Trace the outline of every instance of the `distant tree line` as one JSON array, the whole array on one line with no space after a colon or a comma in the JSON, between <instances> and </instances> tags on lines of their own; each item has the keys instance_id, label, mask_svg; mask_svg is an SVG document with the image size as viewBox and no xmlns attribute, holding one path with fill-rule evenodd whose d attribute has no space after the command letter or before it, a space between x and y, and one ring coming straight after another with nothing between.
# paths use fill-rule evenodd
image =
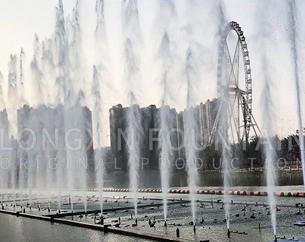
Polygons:
<instances>
[{"instance_id":1,"label":"distant tree line","mask_svg":"<svg viewBox=\"0 0 305 242\"><path fill-rule=\"evenodd\" d=\"M230 144L229 159L234 159L235 167L237 166L240 168L248 168L263 167L265 163L265 147L269 149L273 150L274 156L274 162L280 161L286 165L293 165L301 164L301 156L299 142L299 135L290 135L282 139L277 136L271 138L269 143L264 137L252 137L247 145L243 142L232 144ZM221 167L222 157L222 144L213 144L208 146L203 150L199 152L199 157L204 161L205 165L203 168L209 170L218 169Z\"/></svg>"}]
</instances>

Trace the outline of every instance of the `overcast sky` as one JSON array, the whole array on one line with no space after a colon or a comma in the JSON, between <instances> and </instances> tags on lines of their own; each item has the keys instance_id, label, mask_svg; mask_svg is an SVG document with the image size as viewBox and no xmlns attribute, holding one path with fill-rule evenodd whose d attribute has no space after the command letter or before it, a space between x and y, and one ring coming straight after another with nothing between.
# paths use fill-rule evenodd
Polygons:
<instances>
[{"instance_id":1,"label":"overcast sky","mask_svg":"<svg viewBox=\"0 0 305 242\"><path fill-rule=\"evenodd\" d=\"M297 129L296 98L292 61L290 49L287 1L262 1L227 0L222 2L226 21L234 20L239 23L245 34L250 54L253 83L253 102L254 114L259 124L264 118L261 111L263 107L260 99L263 86L263 73L267 68L271 76L270 81L272 89L270 99L274 105L275 121L276 127L283 129L283 135L287 134L289 129L293 130ZM169 26L169 32L178 65L172 89L172 100L168 103L179 110L184 109L186 105L185 100L186 87L183 75L183 66L186 50L191 45L197 57L198 80L194 94L197 103L216 97L217 47L217 33L219 21L218 8L218 1L184 0L175 0L176 16L172 16ZM0 70L7 80L7 64L11 53L19 54L21 46L25 49L26 61L25 68L29 68L33 55L33 48L34 34L37 33L41 39L54 33L56 0L0 0ZM160 41L160 33L164 23L158 19L160 12L157 0L138 0L138 5L142 44L141 58L143 65L141 71L141 79L136 91L141 95L139 103L142 107L153 103L159 106L161 102L160 91L155 66L155 57ZM118 103L128 104L124 79L122 56L123 51L122 16L121 0L105 0L106 23L112 74L112 78L108 84L111 88L104 100L108 108ZM95 0L82 0L81 5L81 24L84 43L83 49L85 54L83 61L84 72L91 73L92 66L102 53L95 53L94 40L95 16L94 12ZM304 83L304 68L305 32L304 28L305 20L305 3L297 0L297 40L301 82ZM75 0L64 0L65 15L71 15ZM268 66L261 66L261 60L263 54L267 56ZM304 84L301 85L303 104L304 102ZM90 74L86 74L86 78L90 79Z\"/></svg>"}]
</instances>

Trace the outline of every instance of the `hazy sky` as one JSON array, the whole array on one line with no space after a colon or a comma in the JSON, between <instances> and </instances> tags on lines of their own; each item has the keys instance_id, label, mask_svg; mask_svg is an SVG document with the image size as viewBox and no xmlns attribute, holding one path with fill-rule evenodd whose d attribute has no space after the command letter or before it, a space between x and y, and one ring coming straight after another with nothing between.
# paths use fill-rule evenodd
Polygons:
<instances>
[{"instance_id":1,"label":"hazy sky","mask_svg":"<svg viewBox=\"0 0 305 242\"><path fill-rule=\"evenodd\" d=\"M155 65L157 52L160 41L162 29L167 26L174 52L174 56L177 60L177 70L172 87L172 100L169 104L181 110L186 106L185 99L186 86L184 81L183 68L186 50L191 45L197 59L198 82L194 84L197 88L194 94L198 104L216 96L217 48L217 34L219 21L218 10L218 1L198 0L175 0L176 15L171 16L171 23L166 23L159 19L160 9L157 0L138 0L139 17L142 41L141 48L141 78L137 92L141 95L140 105L145 106L154 103L159 106L161 102L158 70ZM275 123L276 127L283 129L283 135L287 134L289 129L293 130L297 129L296 98L290 49L287 1L260 1L228 0L222 2L226 21L236 20L242 28L246 37L251 61L253 84L253 112L259 124L263 118L261 98L263 73L267 68L271 75L270 81L272 89L270 100L274 103ZM26 57L25 68L28 68L33 57L33 44L35 32L42 39L53 34L55 26L55 8L57 4L57 0L0 0L0 70L7 80L7 64L11 53L19 54L21 46L25 49ZM124 83L124 65L122 59L123 47L122 30L122 16L121 0L105 0L106 27L109 46L109 53L112 69L112 79L107 82L110 86L108 94L103 98L108 108L118 103L128 104L126 93L126 83ZM86 78L90 79L92 66L102 53L95 53L94 42L95 16L94 11L95 0L82 0L80 17L84 47L83 68ZM304 104L304 69L305 31L303 27L305 23L305 2L297 1L297 36L302 96L302 100ZM75 0L63 0L66 15L71 15ZM263 54L267 56L268 66L262 66L261 58ZM89 87L84 87L90 96ZM31 95L31 86L27 92ZM31 79L30 73L25 77Z\"/></svg>"}]
</instances>

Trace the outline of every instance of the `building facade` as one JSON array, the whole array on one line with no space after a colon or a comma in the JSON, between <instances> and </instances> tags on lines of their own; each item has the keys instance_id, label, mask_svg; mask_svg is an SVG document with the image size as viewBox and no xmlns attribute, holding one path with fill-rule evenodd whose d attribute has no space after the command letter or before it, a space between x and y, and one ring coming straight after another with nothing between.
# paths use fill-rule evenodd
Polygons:
<instances>
[{"instance_id":1,"label":"building facade","mask_svg":"<svg viewBox=\"0 0 305 242\"><path fill-rule=\"evenodd\" d=\"M158 108L154 105L141 108L137 105L130 107L124 107L119 104L109 109L110 135L111 149L114 157L117 169L128 170L128 146L130 141L128 135L128 114L132 108L140 114L137 121L140 125L136 132L136 136L140 139L139 156L143 169L158 169L160 165L161 151L161 134L162 130L161 119L161 111L163 116L163 122L167 122L168 134L166 140L170 153L169 157L171 165L175 168L180 167L179 163L185 163L186 155L184 145L186 116L186 110L179 112L169 106L165 106ZM203 147L207 144L212 132L213 124L216 118L217 108L217 100L207 100L205 104L201 103L195 107L191 108L196 124L195 137L196 147Z\"/></svg>"}]
</instances>

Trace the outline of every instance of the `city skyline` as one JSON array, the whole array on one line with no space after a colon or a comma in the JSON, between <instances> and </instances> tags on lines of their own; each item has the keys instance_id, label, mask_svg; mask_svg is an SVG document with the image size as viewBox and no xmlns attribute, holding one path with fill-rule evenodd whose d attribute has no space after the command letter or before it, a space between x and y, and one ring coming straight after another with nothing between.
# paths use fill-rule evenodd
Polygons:
<instances>
[{"instance_id":1,"label":"city skyline","mask_svg":"<svg viewBox=\"0 0 305 242\"><path fill-rule=\"evenodd\" d=\"M160 108L162 102L160 76L162 72L158 64L156 53L162 37L162 31L166 28L172 44L175 56L171 87L168 104L180 111L184 110L186 106L186 86L183 68L187 47L193 48L194 52L196 70L198 74L194 82L196 88L193 92L193 100L198 104L217 97L216 73L217 69L217 33L220 25L219 6L222 6L226 25L231 20L237 21L243 29L248 45L252 69L253 81L253 114L261 127L263 118L261 110L262 105L261 94L263 89L261 60L260 53L267 51L267 61L272 74L270 80L271 92L270 101L272 101L275 125L279 135L283 137L295 132L297 125L296 102L296 94L293 78L293 71L288 30L289 26L287 2L282 2L274 7L273 2L218 1L212 4L207 1L185 1L175 2L174 9L161 13L157 1L138 1L141 37L142 39L140 44L144 54L141 54L141 74L134 91L138 98L138 104L143 107L153 104ZM33 59L33 43L36 32L39 37L40 41L53 34L55 26L55 12L56 0L45 3L36 0L16 1L9 4L5 2L0 3L3 19L0 23L3 30L0 34L1 43L0 54L0 70L4 77L3 89L5 96L8 90L7 83L9 54L19 54L20 48L24 48L25 55L24 70L25 93L27 104L34 106L39 104L39 100L35 100L35 90L30 69L30 65ZM129 106L128 84L124 83L122 18L121 13L121 1L105 1L105 17L108 40L109 61L111 65L112 75L101 87L104 106L103 126L108 126L108 108L121 102L124 106ZM85 97L85 103L92 111L93 107L90 89L92 66L98 62L100 55L95 53L94 40L95 21L94 10L95 1L90 1L87 9L83 8L80 13L80 19L83 43L82 48L83 55L81 66L86 81L82 87ZM303 1L295 1L299 7L296 18L299 31L297 37L299 49L303 48L305 34L300 28L305 19L301 12ZM63 1L65 14L71 18L75 1L68 0ZM157 15L165 17L168 13L176 21L171 21L165 26L160 25ZM299 50L300 65L304 62L304 57ZM49 82L52 78L45 73L44 81ZM301 85L302 101L304 101L304 86ZM300 71L300 78L303 79L304 73ZM7 96L6 103L10 103Z\"/></svg>"}]
</instances>

